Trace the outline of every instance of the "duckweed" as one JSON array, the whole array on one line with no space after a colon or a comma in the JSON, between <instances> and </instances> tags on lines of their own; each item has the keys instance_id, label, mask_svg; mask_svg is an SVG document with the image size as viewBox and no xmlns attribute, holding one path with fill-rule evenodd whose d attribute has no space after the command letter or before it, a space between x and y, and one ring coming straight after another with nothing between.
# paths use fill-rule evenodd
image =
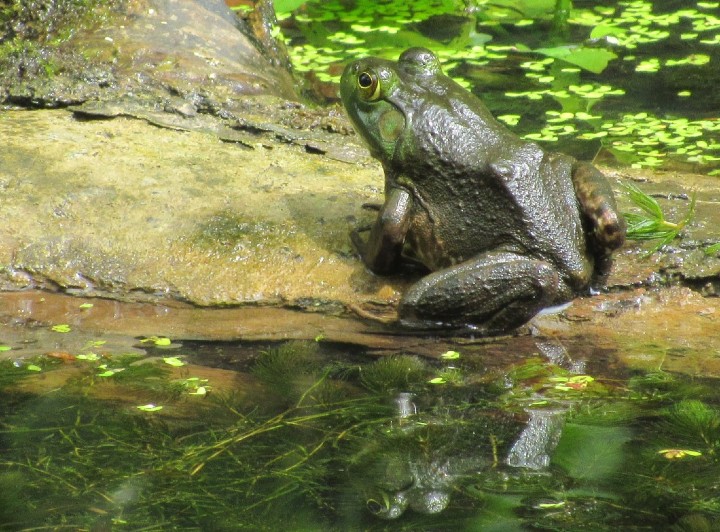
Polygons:
<instances>
[{"instance_id":1,"label":"duckweed","mask_svg":"<svg viewBox=\"0 0 720 532\"><path fill-rule=\"evenodd\" d=\"M466 87L482 95L502 120L530 140L574 146L584 142L607 151L620 163L640 167L668 167L676 162L691 164L710 173L720 173L717 117L701 118L658 112L653 101L644 111L628 100L624 62L639 76L673 75L680 85L674 93L677 102L692 102L695 85L682 86L682 81L713 65L716 45L720 44L720 23L715 2L694 2L673 11L664 12L646 0L630 0L611 5L579 7L570 10L567 20L574 41L533 48L530 42L549 42L545 30L553 16L554 2L519 1L512 4L479 1L470 8L461 0L375 1L310 0L281 5L282 16L293 19L294 26L285 33L296 70L301 74L312 73L316 82L337 84L344 62L367 54L394 59L408 46L425 46L435 50L447 74ZM517 80L499 97L485 87L481 71L506 70L517 65L523 70L525 80ZM575 114L563 128L518 118L537 106L542 110ZM443 26L443 16L459 21L455 36L439 35L436 29ZM692 53L677 53L679 42L694 44ZM647 124L631 118L640 112L648 114ZM590 120L579 113L601 117ZM590 112L594 106L602 106L602 111Z\"/></svg>"}]
</instances>

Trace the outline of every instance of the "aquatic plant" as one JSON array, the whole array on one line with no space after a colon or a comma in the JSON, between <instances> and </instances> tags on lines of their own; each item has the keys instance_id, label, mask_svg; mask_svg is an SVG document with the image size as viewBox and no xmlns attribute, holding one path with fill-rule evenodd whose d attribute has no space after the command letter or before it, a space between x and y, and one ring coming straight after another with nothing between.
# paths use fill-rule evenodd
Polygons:
<instances>
[{"instance_id":1,"label":"aquatic plant","mask_svg":"<svg viewBox=\"0 0 720 532\"><path fill-rule=\"evenodd\" d=\"M39 357L18 362L0 362L0 442L0 520L6 528L255 530L260 529L321 530L383 530L394 515L393 529L521 529L622 529L639 524L663 530L680 517L691 514L712 520L720 514L717 489L720 418L716 384L659 372L616 381L576 374L536 356L509 368L486 369L454 386L432 386L426 380L450 362L466 373L463 363L474 355L447 353L438 362L407 356L383 357L347 356L347 346L310 342L262 344L232 352L252 357L261 350L250 373L237 372L231 386L199 396L189 392L211 382L185 373L195 358L186 342L176 356L143 357L138 354L94 354L102 340L93 340L72 358ZM526 423L528 409L545 409L551 403L563 432L548 468L538 472L510 465L505 459ZM31 394L26 384L61 377L69 368L78 374L49 393ZM399 408L397 389L414 388L412 409ZM214 350L239 349L237 345L217 344ZM141 345L154 355L159 349L150 342ZM102 369L122 370L101 378ZM42 371L27 371L32 362ZM289 384L294 373L300 385ZM317 393L326 386L334 393Z\"/></svg>"},{"instance_id":2,"label":"aquatic plant","mask_svg":"<svg viewBox=\"0 0 720 532\"><path fill-rule=\"evenodd\" d=\"M679 438L678 443L698 445L713 454L720 449L720 411L705 404L698 400L685 399L679 402L667 410L666 415L668 429Z\"/></svg>"},{"instance_id":3,"label":"aquatic plant","mask_svg":"<svg viewBox=\"0 0 720 532\"><path fill-rule=\"evenodd\" d=\"M289 405L304 401L315 402L324 402L333 394L335 388L332 383L326 380L327 374L322 359L319 354L319 346L318 342L296 341L290 341L262 352L258 358L252 369L253 374L262 382L270 387L274 391L273 395L283 403Z\"/></svg>"},{"instance_id":4,"label":"aquatic plant","mask_svg":"<svg viewBox=\"0 0 720 532\"><path fill-rule=\"evenodd\" d=\"M362 367L360 371L360 380L367 389L376 392L401 391L408 392L423 386L429 371L425 363L417 357L401 355L380 358L372 364Z\"/></svg>"},{"instance_id":5,"label":"aquatic plant","mask_svg":"<svg viewBox=\"0 0 720 532\"><path fill-rule=\"evenodd\" d=\"M627 238L634 240L660 240L648 253L652 253L674 240L693 218L695 214L696 194L692 194L687 211L683 219L678 222L671 222L667 220L660 206L655 198L645 193L632 183L626 182L620 184L625 190L634 204L641 209L642 213L627 212L623 214L628 224L627 231Z\"/></svg>"}]
</instances>

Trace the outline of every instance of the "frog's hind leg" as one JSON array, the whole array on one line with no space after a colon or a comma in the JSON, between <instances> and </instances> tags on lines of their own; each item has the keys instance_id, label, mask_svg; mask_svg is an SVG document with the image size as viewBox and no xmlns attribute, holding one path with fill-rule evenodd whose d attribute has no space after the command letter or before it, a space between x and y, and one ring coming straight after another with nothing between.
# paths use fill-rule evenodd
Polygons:
<instances>
[{"instance_id":1,"label":"frog's hind leg","mask_svg":"<svg viewBox=\"0 0 720 532\"><path fill-rule=\"evenodd\" d=\"M449 327L472 327L489 334L509 331L527 322L541 309L568 298L557 271L550 263L511 253L496 252L484 254L471 260L430 274L411 287L402 299L399 309L400 320L404 325L417 328Z\"/></svg>"},{"instance_id":2,"label":"frog's hind leg","mask_svg":"<svg viewBox=\"0 0 720 532\"><path fill-rule=\"evenodd\" d=\"M595 252L598 263L596 267L601 275L609 272L611 253L624 244L626 227L625 222L618 212L611 187L605 176L589 163L576 161L572 170L572 180L584 222L588 228L590 235L590 243Z\"/></svg>"}]
</instances>

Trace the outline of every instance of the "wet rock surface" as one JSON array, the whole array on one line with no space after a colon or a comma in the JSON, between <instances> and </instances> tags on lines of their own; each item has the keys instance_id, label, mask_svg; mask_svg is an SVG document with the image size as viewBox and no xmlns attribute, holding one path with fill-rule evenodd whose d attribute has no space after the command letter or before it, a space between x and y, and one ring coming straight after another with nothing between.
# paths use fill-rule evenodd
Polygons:
<instances>
[{"instance_id":1,"label":"wet rock surface","mask_svg":"<svg viewBox=\"0 0 720 532\"><path fill-rule=\"evenodd\" d=\"M660 252L647 256L648 245L627 244L619 253L605 294L579 298L561 314L539 317L512 336L488 339L458 339L404 334L396 329L358 318L355 311L389 317L413 276L378 277L368 273L350 246L349 231L373 217L359 206L382 200L382 171L367 155L346 163L270 132L256 133L251 144L222 141L214 132L178 130L123 116L92 120L65 110L15 111L0 113L0 228L0 338L14 348L6 356L23 357L58 350L73 352L98 336L109 340L108 349L133 349L138 336L164 335L181 339L261 342L313 338L365 347L378 354L411 353L432 357L452 348L480 356L484 367L506 365L525 357L542 356L562 365L580 364L589 372L627 368L672 370L700 375L720 375L715 354L720 351L720 311L715 297L708 297L718 278L718 258L704 252L714 241L719 193L713 177L607 171L614 182L632 180L657 198L671 220L683 219L692 189L697 193L697 215L679 239ZM352 136L329 134L339 148L364 153ZM75 334L63 336L49 328L56 323L70 323ZM619 194L621 211L633 210L625 194ZM93 308L81 310L82 298L92 298Z\"/></svg>"},{"instance_id":2,"label":"wet rock surface","mask_svg":"<svg viewBox=\"0 0 720 532\"><path fill-rule=\"evenodd\" d=\"M0 148L0 201L2 281L5 289L41 288L57 289L80 295L149 301L165 297L200 305L268 304L331 311L359 305L373 312L392 305L412 279L404 277L377 278L366 271L351 248L348 231L373 217L361 210L361 203L382 201L382 171L367 155L345 163L321 153L308 153L307 147L293 140L279 141L274 133L255 134L251 149L243 143L223 142L211 130L177 131L125 117L88 121L83 114L49 111L7 111L0 115L0 134L4 140ZM615 180L645 179L638 186L656 195L671 220L681 218L688 206L691 189L698 195L696 220L665 251L648 256L644 248L630 243L619 253L609 283L610 290L681 283L713 294L720 270L720 259L703 251L717 240L715 221L720 192L712 177L610 173ZM328 135L338 152L352 146L362 153L353 136ZM619 194L622 211L633 209L624 194Z\"/></svg>"},{"instance_id":3,"label":"wet rock surface","mask_svg":"<svg viewBox=\"0 0 720 532\"><path fill-rule=\"evenodd\" d=\"M4 286L9 289L27 287L58 288L75 293L144 300L166 296L202 305L222 305L243 303L315 306L315 302L352 300L354 291L369 278L354 258L347 236L362 201L370 198L378 180L375 169L354 167L286 144L261 142L250 150L208 134L176 132L126 118L82 122L66 111L11 111L0 114L0 135L6 140L0 148L3 217L2 245Z\"/></svg>"}]
</instances>

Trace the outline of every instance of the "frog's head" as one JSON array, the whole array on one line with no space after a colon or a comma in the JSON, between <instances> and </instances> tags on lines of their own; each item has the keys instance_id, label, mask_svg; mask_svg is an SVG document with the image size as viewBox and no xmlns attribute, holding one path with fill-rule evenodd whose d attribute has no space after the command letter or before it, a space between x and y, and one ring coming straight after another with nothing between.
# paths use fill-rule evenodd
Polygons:
<instances>
[{"instance_id":1,"label":"frog's head","mask_svg":"<svg viewBox=\"0 0 720 532\"><path fill-rule=\"evenodd\" d=\"M422 48L411 48L402 53L397 63L377 58L365 58L348 64L342 76L340 90L342 102L355 128L367 143L373 156L383 162L392 160L399 139L412 128L413 109L423 91L423 83L440 72L440 67L436 56L429 50Z\"/></svg>"}]
</instances>

